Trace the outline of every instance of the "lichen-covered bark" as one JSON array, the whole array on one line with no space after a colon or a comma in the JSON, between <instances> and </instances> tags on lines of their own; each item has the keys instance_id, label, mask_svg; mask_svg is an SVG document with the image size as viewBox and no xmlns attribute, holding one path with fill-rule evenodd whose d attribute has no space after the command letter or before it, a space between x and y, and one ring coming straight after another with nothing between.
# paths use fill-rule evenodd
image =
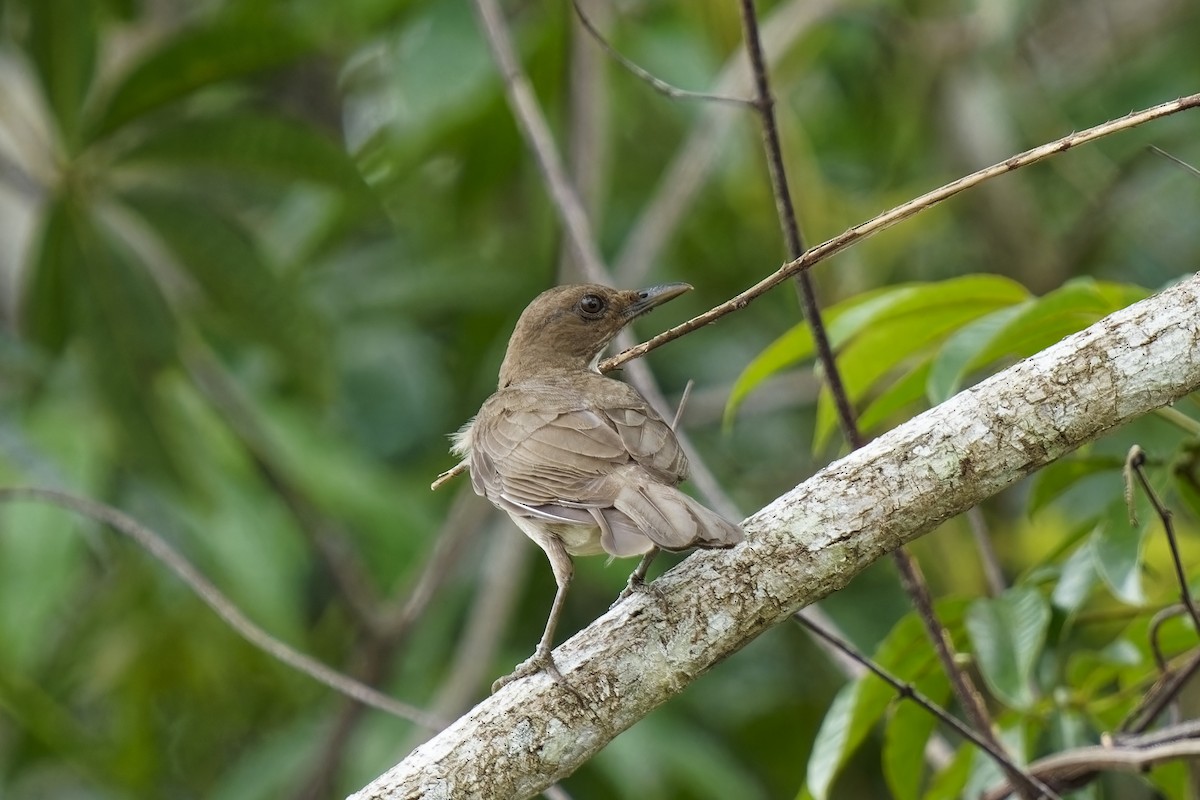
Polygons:
<instances>
[{"instance_id":1,"label":"lichen-covered bark","mask_svg":"<svg viewBox=\"0 0 1200 800\"><path fill-rule=\"evenodd\" d=\"M830 466L746 520L747 542L729 552L698 552L654 583L654 590L630 597L558 648L554 657L575 692L564 690L542 674L516 682L485 701L354 796L357 800L528 797L567 775L616 736L725 657L800 608L836 591L872 562L1033 471L1115 427L1200 387L1200 277L1194 276L1160 294L1113 315L922 414Z\"/></svg>"}]
</instances>

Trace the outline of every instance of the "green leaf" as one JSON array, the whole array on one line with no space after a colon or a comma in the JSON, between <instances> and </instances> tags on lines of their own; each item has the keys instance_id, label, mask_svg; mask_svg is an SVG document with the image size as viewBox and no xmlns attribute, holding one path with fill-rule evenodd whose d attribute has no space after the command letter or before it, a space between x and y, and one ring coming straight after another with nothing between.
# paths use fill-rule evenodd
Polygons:
<instances>
[{"instance_id":1,"label":"green leaf","mask_svg":"<svg viewBox=\"0 0 1200 800\"><path fill-rule=\"evenodd\" d=\"M1090 545L1084 543L1074 551L1062 566L1058 580L1053 589L1051 599L1053 606L1069 614L1076 612L1089 597L1098 577Z\"/></svg>"},{"instance_id":2,"label":"green leaf","mask_svg":"<svg viewBox=\"0 0 1200 800\"><path fill-rule=\"evenodd\" d=\"M53 111L68 152L73 153L78 150L80 117L93 77L96 52L96 27L92 0L39 0L30 4L29 50L46 94L49 106Z\"/></svg>"},{"instance_id":3,"label":"green leaf","mask_svg":"<svg viewBox=\"0 0 1200 800\"><path fill-rule=\"evenodd\" d=\"M1090 549L1098 572L1115 597L1130 605L1141 606L1146 600L1142 584L1142 562L1143 544L1148 524L1144 519L1140 526L1134 528L1124 518L1124 503L1116 503L1119 507L1098 523L1089 540Z\"/></svg>"},{"instance_id":4,"label":"green leaf","mask_svg":"<svg viewBox=\"0 0 1200 800\"><path fill-rule=\"evenodd\" d=\"M247 175L275 180L284 184L305 181L326 186L369 204L375 204L374 197L352 160L339 145L306 124L281 118L237 112L216 117L181 120L158 127L122 156L119 163L131 167L150 167L157 171L168 169L221 170L235 177Z\"/></svg>"},{"instance_id":5,"label":"green leaf","mask_svg":"<svg viewBox=\"0 0 1200 800\"><path fill-rule=\"evenodd\" d=\"M1072 280L1029 305L995 333L990 344L979 353L970 368L978 368L1004 357L1022 358L1037 352L1080 330L1123 307L1122 302L1145 298L1149 293L1140 287L1102 282L1089 278L1081 278Z\"/></svg>"},{"instance_id":6,"label":"green leaf","mask_svg":"<svg viewBox=\"0 0 1200 800\"><path fill-rule=\"evenodd\" d=\"M1027 509L1027 513L1031 516L1044 508L1082 480L1106 471L1120 472L1124 465L1122 459L1110 456L1076 455L1056 461L1038 471L1032 479Z\"/></svg>"},{"instance_id":7,"label":"green leaf","mask_svg":"<svg viewBox=\"0 0 1200 800\"><path fill-rule=\"evenodd\" d=\"M1021 303L994 311L965 326L947 339L933 360L926 389L930 403L937 404L945 401L955 394L961 387L964 379L976 361L978 354L991 343L999 332L1003 330L1019 315L1037 301L1027 300Z\"/></svg>"},{"instance_id":8,"label":"green leaf","mask_svg":"<svg viewBox=\"0 0 1200 800\"><path fill-rule=\"evenodd\" d=\"M1029 296L1026 289L1010 279L992 275L971 275L945 281L908 287L894 295L892 302L881 307L870 317L862 320L862 325L839 351L837 361L843 384L852 403L857 404L883 378L897 369L933 357L930 349L971 321L998 308L1021 302ZM831 395L825 390L820 397L813 449L820 450L836 428L837 419Z\"/></svg>"},{"instance_id":9,"label":"green leaf","mask_svg":"<svg viewBox=\"0 0 1200 800\"><path fill-rule=\"evenodd\" d=\"M936 775L929 788L922 800L958 800L963 797L963 790L970 775L972 763L977 750L973 745L964 745L959 748L948 766Z\"/></svg>"},{"instance_id":10,"label":"green leaf","mask_svg":"<svg viewBox=\"0 0 1200 800\"><path fill-rule=\"evenodd\" d=\"M901 378L888 387L863 410L857 422L862 432L867 432L888 419L891 415L923 398L931 364L928 359L924 359Z\"/></svg>"},{"instance_id":11,"label":"green leaf","mask_svg":"<svg viewBox=\"0 0 1200 800\"><path fill-rule=\"evenodd\" d=\"M150 54L134 67L115 88L105 104L99 108L90 127L92 139L101 138L142 115L185 97L203 87L279 67L289 63L310 50L312 45L295 34L294 27L243 20L219 23L210 27L186 29Z\"/></svg>"},{"instance_id":12,"label":"green leaf","mask_svg":"<svg viewBox=\"0 0 1200 800\"><path fill-rule=\"evenodd\" d=\"M21 319L25 321L25 334L53 356L61 352L73 331L73 308L75 303L80 270L84 257L77 238L73 233L71 219L66 205L61 198L54 198L49 203L38 249L22 302Z\"/></svg>"},{"instance_id":13,"label":"green leaf","mask_svg":"<svg viewBox=\"0 0 1200 800\"><path fill-rule=\"evenodd\" d=\"M125 201L143 217L201 287L216 311L249 335L271 346L288 361L293 374L310 390L321 396L327 391L330 374L328 337L321 319L304 301L293 285L276 277L268 267L245 231L232 220L217 213L209 206L186 195L142 192L126 194Z\"/></svg>"},{"instance_id":14,"label":"green leaf","mask_svg":"<svg viewBox=\"0 0 1200 800\"><path fill-rule=\"evenodd\" d=\"M1065 336L1083 329L1103 317L1149 295L1146 290L1137 286L1097 281L1080 277L1041 297L999 310L966 327L947 341L935 358L928 390L931 402L941 402L956 392L970 373L1005 357L1024 358L1053 344Z\"/></svg>"},{"instance_id":15,"label":"green leaf","mask_svg":"<svg viewBox=\"0 0 1200 800\"><path fill-rule=\"evenodd\" d=\"M130 462L152 474L177 474L156 400L155 385L158 373L174 362L175 331L172 316L158 288L149 274L98 228L85 212L68 205L68 222L63 234L73 240L69 246L84 254L77 268L81 277L77 289L81 298L81 329L86 341L89 365L107 408L117 421L120 438L128 453Z\"/></svg>"},{"instance_id":16,"label":"green leaf","mask_svg":"<svg viewBox=\"0 0 1200 800\"><path fill-rule=\"evenodd\" d=\"M934 715L914 701L904 701L897 705L886 727L882 755L884 774L891 792L891 797L897 800L917 800L926 768L925 747L938 721ZM935 670L917 683L916 688L934 703L944 706L950 696L950 685L945 673Z\"/></svg>"},{"instance_id":17,"label":"green leaf","mask_svg":"<svg viewBox=\"0 0 1200 800\"><path fill-rule=\"evenodd\" d=\"M825 320L832 346L837 350L839 371L852 401L856 401L881 377L906 359L982 313L1026 299L1029 293L1020 284L1000 276L981 273L934 283L915 283L885 288L852 298L827 310ZM806 322L790 329L758 355L736 380L726 407L725 422L728 426L744 397L771 375L813 355L813 342ZM827 393L822 394L814 446L820 447L837 422Z\"/></svg>"},{"instance_id":18,"label":"green leaf","mask_svg":"<svg viewBox=\"0 0 1200 800\"><path fill-rule=\"evenodd\" d=\"M731 425L737 409L746 396L764 381L776 373L814 355L814 345L810 328L805 321L791 328L760 353L743 371L735 382L725 408L723 424L727 427ZM825 310L823 317L832 346L836 348L849 335L882 309L897 302L895 295L913 288L908 286L900 286L873 291L856 296Z\"/></svg>"},{"instance_id":19,"label":"green leaf","mask_svg":"<svg viewBox=\"0 0 1200 800\"><path fill-rule=\"evenodd\" d=\"M1044 643L1051 616L1047 602L1035 588L1015 585L996 598L982 598L972 603L968 611L966 625L982 675L997 698L1011 707L1028 711L1036 699L1032 682L1034 668Z\"/></svg>"}]
</instances>

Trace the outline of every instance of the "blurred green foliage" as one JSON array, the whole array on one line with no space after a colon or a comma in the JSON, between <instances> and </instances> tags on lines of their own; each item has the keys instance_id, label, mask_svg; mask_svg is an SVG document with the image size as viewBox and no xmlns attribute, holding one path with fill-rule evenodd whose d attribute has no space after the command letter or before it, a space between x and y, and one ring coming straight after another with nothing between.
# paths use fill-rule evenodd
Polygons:
<instances>
[{"instance_id":1,"label":"blurred green foliage","mask_svg":"<svg viewBox=\"0 0 1200 800\"><path fill-rule=\"evenodd\" d=\"M484 516L463 481L431 494L429 480L451 465L445 441L491 390L508 331L527 300L549 283L578 277L560 266L561 235L538 172L523 146L468 2L3 0L0 4L0 484L52 485L111 502L163 533L256 621L287 641L414 704L455 714L533 647L554 589L550 571L504 521ZM0 506L0 797L327 797L346 793L375 776L416 741L413 726L353 706L241 641L149 556L97 527L37 505ZM1196 90L1200 5L1172 0L974 3L792 1L761 4L790 178L808 241L814 243L956 176L1077 129ZM1198 267L1200 181L1147 146L1200 163L1195 116L1185 114L1085 147L988 184L859 245L814 272L865 424L881 431L979 377ZM989 600L966 524L956 520L916 545L958 646L972 655L1007 741L1027 758L1090 741L1119 723L1155 674L1147 630L1151 614L1177 597L1156 520L1144 509L1131 529L1121 503L1120 463L1134 440L1150 453L1152 476L1176 511L1186 557L1196 562L1196 406L1185 402L1171 414L1140 420L989 503L984 512L1011 588ZM582 107L593 111L579 158L601 245L623 286L686 279L698 289L640 325L643 336L721 301L779 265L783 252L754 118L739 108L669 101L604 58L560 3L508 5L526 67L565 150ZM996 774L969 746L936 775L920 758L934 724L872 678L847 683L797 628L768 633L616 741L563 785L576 798L955 797ZM697 380L685 425L733 500L750 512L815 471L841 450L791 291L783 289L647 358L670 398ZM733 2L591 4L617 48L665 79L695 90L711 86L741 41ZM941 701L949 692L885 564L824 604L857 645ZM574 630L605 609L625 579L625 565L582 562L562 630ZM1186 772L1175 765L1080 792L1080 797L1189 797ZM512 607L464 670L461 642L479 642L480 603ZM412 626L396 624L403 601L431 568L441 578ZM1178 620L1160 632L1168 654L1195 646L1195 632ZM488 567L501 562L517 577L516 594L502 601Z\"/></svg>"}]
</instances>

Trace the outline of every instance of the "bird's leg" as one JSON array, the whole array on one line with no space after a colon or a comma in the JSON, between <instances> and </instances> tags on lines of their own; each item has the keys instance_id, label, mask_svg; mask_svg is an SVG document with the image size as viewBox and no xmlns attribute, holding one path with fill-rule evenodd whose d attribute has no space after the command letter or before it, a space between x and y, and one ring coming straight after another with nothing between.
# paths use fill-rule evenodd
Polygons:
<instances>
[{"instance_id":1,"label":"bird's leg","mask_svg":"<svg viewBox=\"0 0 1200 800\"><path fill-rule=\"evenodd\" d=\"M539 530L539 535L535 540L545 551L550 561L556 579L557 591L546 624L543 634L532 656L517 666L513 672L496 680L491 687L493 693L512 681L531 675L543 670L558 683L569 686L554 662L551 652L555 630L565 603L567 591L573 576L573 565L569 556L559 539L551 534L543 534Z\"/></svg>"},{"instance_id":2,"label":"bird's leg","mask_svg":"<svg viewBox=\"0 0 1200 800\"><path fill-rule=\"evenodd\" d=\"M652 547L642 558L629 577L626 588L620 593L612 605L615 605L631 595L646 588L645 578L651 563L660 551L658 547Z\"/></svg>"}]
</instances>

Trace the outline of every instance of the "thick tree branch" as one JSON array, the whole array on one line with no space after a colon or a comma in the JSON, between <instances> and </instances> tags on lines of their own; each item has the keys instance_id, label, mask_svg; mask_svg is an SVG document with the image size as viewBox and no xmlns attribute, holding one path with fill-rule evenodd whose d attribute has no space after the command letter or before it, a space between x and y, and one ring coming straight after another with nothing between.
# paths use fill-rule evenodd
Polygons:
<instances>
[{"instance_id":1,"label":"thick tree branch","mask_svg":"<svg viewBox=\"0 0 1200 800\"><path fill-rule=\"evenodd\" d=\"M1158 295L1115 314L939 405L833 464L746 520L747 542L729 552L697 552L653 584L658 591L635 594L556 649L555 660L575 691L567 691L542 674L509 684L356 795L357 800L494 797L526 797L568 775L611 740L718 662L797 610L841 588L875 560L1110 429L1200 388L1200 276L1193 276Z\"/></svg>"}]
</instances>

